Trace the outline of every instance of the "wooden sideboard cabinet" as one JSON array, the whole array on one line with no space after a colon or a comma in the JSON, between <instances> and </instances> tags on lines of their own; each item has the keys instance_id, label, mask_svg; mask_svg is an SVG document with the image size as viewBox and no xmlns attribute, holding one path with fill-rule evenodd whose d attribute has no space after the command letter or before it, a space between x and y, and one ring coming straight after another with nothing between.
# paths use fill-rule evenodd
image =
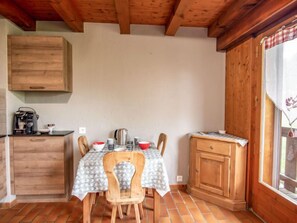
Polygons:
<instances>
[{"instance_id":1,"label":"wooden sideboard cabinet","mask_svg":"<svg viewBox=\"0 0 297 223\"><path fill-rule=\"evenodd\" d=\"M16 194L17 201L68 201L72 189L73 181L73 133L63 136L11 136L10 139L11 186L12 194Z\"/></svg>"},{"instance_id":2,"label":"wooden sideboard cabinet","mask_svg":"<svg viewBox=\"0 0 297 223\"><path fill-rule=\"evenodd\" d=\"M72 63L71 46L63 37L51 36L8 36L8 82L9 90L18 91L53 91L72 92Z\"/></svg>"},{"instance_id":3,"label":"wooden sideboard cabinet","mask_svg":"<svg viewBox=\"0 0 297 223\"><path fill-rule=\"evenodd\" d=\"M6 185L6 168L5 151L5 139L4 137L0 137L0 199L4 198L7 194Z\"/></svg>"},{"instance_id":4,"label":"wooden sideboard cabinet","mask_svg":"<svg viewBox=\"0 0 297 223\"><path fill-rule=\"evenodd\" d=\"M205 136L192 136L190 139L190 172L188 186L188 192L193 195L199 198L231 210L242 210L246 209L245 191L246 189L246 160L247 148L241 146L233 140L218 138L213 139Z\"/></svg>"}]
</instances>

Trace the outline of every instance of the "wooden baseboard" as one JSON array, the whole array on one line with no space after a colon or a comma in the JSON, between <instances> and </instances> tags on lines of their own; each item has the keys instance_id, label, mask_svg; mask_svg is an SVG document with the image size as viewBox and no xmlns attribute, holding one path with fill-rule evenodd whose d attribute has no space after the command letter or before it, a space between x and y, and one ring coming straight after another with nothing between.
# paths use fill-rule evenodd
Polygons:
<instances>
[{"instance_id":1,"label":"wooden baseboard","mask_svg":"<svg viewBox=\"0 0 297 223\"><path fill-rule=\"evenodd\" d=\"M172 191L178 190L185 191L186 191L187 187L187 185L185 184L172 184L174 185L170 185L171 192Z\"/></svg>"},{"instance_id":2,"label":"wooden baseboard","mask_svg":"<svg viewBox=\"0 0 297 223\"><path fill-rule=\"evenodd\" d=\"M17 200L15 198L12 202L0 203L0 208L3 209L7 209L11 208L17 204Z\"/></svg>"},{"instance_id":3,"label":"wooden baseboard","mask_svg":"<svg viewBox=\"0 0 297 223\"><path fill-rule=\"evenodd\" d=\"M68 196L64 195L17 195L16 198L17 202L20 203L31 203L48 202L68 202L69 200Z\"/></svg>"}]
</instances>

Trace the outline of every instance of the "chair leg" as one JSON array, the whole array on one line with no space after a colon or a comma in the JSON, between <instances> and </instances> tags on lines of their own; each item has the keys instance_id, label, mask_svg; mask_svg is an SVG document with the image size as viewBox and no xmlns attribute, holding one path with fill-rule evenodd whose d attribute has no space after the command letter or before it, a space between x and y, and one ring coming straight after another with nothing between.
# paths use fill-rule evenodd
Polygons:
<instances>
[{"instance_id":1,"label":"chair leg","mask_svg":"<svg viewBox=\"0 0 297 223\"><path fill-rule=\"evenodd\" d=\"M130 214L131 208L131 204L129 204L127 208L126 215L129 216Z\"/></svg>"},{"instance_id":2,"label":"chair leg","mask_svg":"<svg viewBox=\"0 0 297 223\"><path fill-rule=\"evenodd\" d=\"M136 221L138 223L142 222L140 220L139 212L138 205L138 204L134 204L135 213Z\"/></svg>"},{"instance_id":3,"label":"chair leg","mask_svg":"<svg viewBox=\"0 0 297 223\"><path fill-rule=\"evenodd\" d=\"M143 219L144 218L144 214L143 207L142 203L139 203L138 206L139 206L140 218L141 219Z\"/></svg>"},{"instance_id":4,"label":"chair leg","mask_svg":"<svg viewBox=\"0 0 297 223\"><path fill-rule=\"evenodd\" d=\"M116 221L116 216L117 206L113 206L112 209L111 222L111 223L115 223Z\"/></svg>"},{"instance_id":5,"label":"chair leg","mask_svg":"<svg viewBox=\"0 0 297 223\"><path fill-rule=\"evenodd\" d=\"M117 207L120 220L121 219L123 219L123 214L122 210L121 205L118 205Z\"/></svg>"},{"instance_id":6,"label":"chair leg","mask_svg":"<svg viewBox=\"0 0 297 223\"><path fill-rule=\"evenodd\" d=\"M96 203L96 199L97 193L91 193L91 204L95 204Z\"/></svg>"}]
</instances>

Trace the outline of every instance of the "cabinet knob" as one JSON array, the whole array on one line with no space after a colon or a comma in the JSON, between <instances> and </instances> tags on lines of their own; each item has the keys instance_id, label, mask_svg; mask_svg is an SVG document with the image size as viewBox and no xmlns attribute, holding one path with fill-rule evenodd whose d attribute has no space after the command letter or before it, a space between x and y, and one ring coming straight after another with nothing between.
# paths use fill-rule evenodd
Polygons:
<instances>
[{"instance_id":1,"label":"cabinet knob","mask_svg":"<svg viewBox=\"0 0 297 223\"><path fill-rule=\"evenodd\" d=\"M213 146L209 146L209 147L212 151L214 149Z\"/></svg>"}]
</instances>

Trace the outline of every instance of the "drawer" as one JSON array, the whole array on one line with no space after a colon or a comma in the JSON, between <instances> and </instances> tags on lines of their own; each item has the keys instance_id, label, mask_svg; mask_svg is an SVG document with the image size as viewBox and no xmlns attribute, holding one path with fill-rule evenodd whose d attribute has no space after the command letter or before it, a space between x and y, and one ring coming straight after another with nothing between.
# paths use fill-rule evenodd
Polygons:
<instances>
[{"instance_id":1,"label":"drawer","mask_svg":"<svg viewBox=\"0 0 297 223\"><path fill-rule=\"evenodd\" d=\"M230 143L223 142L219 141L202 139L192 139L196 141L195 143L196 145L196 149L200 151L203 151L211 153L219 154L227 156L231 156L231 152L232 144Z\"/></svg>"},{"instance_id":2,"label":"drawer","mask_svg":"<svg viewBox=\"0 0 297 223\"><path fill-rule=\"evenodd\" d=\"M58 152L63 152L64 150L64 138L62 137L14 137L13 140L14 153L23 152L41 153Z\"/></svg>"}]
</instances>

